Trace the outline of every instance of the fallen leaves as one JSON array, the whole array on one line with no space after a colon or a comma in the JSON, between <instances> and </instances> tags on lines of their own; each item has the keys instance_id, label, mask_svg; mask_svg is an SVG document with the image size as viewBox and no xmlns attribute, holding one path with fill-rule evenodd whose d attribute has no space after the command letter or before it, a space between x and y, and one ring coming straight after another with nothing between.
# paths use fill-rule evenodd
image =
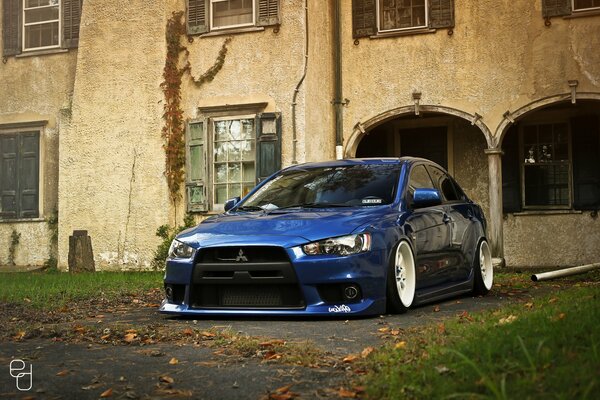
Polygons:
<instances>
[{"instance_id":1,"label":"fallen leaves","mask_svg":"<svg viewBox=\"0 0 600 400\"><path fill-rule=\"evenodd\" d=\"M361 357L363 358L367 358L374 350L375 349L371 346L367 346L369 347L364 348L361 353Z\"/></svg>"},{"instance_id":2,"label":"fallen leaves","mask_svg":"<svg viewBox=\"0 0 600 400\"><path fill-rule=\"evenodd\" d=\"M406 347L407 343L406 341L401 341L397 343L396 343L394 347L396 349L404 349Z\"/></svg>"},{"instance_id":3,"label":"fallen leaves","mask_svg":"<svg viewBox=\"0 0 600 400\"><path fill-rule=\"evenodd\" d=\"M159 382L168 384L170 385L174 383L174 379L171 377L167 375L163 375L159 377Z\"/></svg>"},{"instance_id":4,"label":"fallen leaves","mask_svg":"<svg viewBox=\"0 0 600 400\"><path fill-rule=\"evenodd\" d=\"M271 400L289 400L299 396L299 394L290 391L292 385L288 385L281 387L268 394L268 399Z\"/></svg>"},{"instance_id":5,"label":"fallen leaves","mask_svg":"<svg viewBox=\"0 0 600 400\"><path fill-rule=\"evenodd\" d=\"M57 373L56 372L56 376L63 377L67 375L68 375L69 371L67 370L62 370Z\"/></svg>"},{"instance_id":6,"label":"fallen leaves","mask_svg":"<svg viewBox=\"0 0 600 400\"><path fill-rule=\"evenodd\" d=\"M13 337L12 335L13 340L18 341L20 341L24 339L26 335L26 332L24 331L18 331Z\"/></svg>"},{"instance_id":7,"label":"fallen leaves","mask_svg":"<svg viewBox=\"0 0 600 400\"><path fill-rule=\"evenodd\" d=\"M106 390L100 395L100 398L107 398L112 396L113 394L113 390L114 389L110 388Z\"/></svg>"},{"instance_id":8,"label":"fallen leaves","mask_svg":"<svg viewBox=\"0 0 600 400\"><path fill-rule=\"evenodd\" d=\"M498 323L500 325L505 325L513 323L516 319L517 321L517 317L511 314L509 316L501 318L500 319Z\"/></svg>"},{"instance_id":9,"label":"fallen leaves","mask_svg":"<svg viewBox=\"0 0 600 400\"><path fill-rule=\"evenodd\" d=\"M169 364L171 365L175 365L179 363L179 360L176 358L174 357L170 359Z\"/></svg>"}]
</instances>

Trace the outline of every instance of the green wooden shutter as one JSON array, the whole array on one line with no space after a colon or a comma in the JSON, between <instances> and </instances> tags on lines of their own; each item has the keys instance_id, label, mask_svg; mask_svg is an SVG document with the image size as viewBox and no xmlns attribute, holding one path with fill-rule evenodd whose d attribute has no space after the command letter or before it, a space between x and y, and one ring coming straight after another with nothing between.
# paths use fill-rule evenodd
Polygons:
<instances>
[{"instance_id":1,"label":"green wooden shutter","mask_svg":"<svg viewBox=\"0 0 600 400\"><path fill-rule=\"evenodd\" d=\"M560 16L570 15L572 10L571 9L571 0L542 0L542 15L544 18L548 18Z\"/></svg>"},{"instance_id":2,"label":"green wooden shutter","mask_svg":"<svg viewBox=\"0 0 600 400\"><path fill-rule=\"evenodd\" d=\"M78 46L80 22L82 9L83 0L63 0L62 4L63 24L63 40L62 47L67 48L75 48Z\"/></svg>"},{"instance_id":3,"label":"green wooden shutter","mask_svg":"<svg viewBox=\"0 0 600 400\"><path fill-rule=\"evenodd\" d=\"M256 122L257 140L256 153L256 175L257 183L263 180L271 175L281 169L281 113L263 113L257 115Z\"/></svg>"},{"instance_id":4,"label":"green wooden shutter","mask_svg":"<svg viewBox=\"0 0 600 400\"><path fill-rule=\"evenodd\" d=\"M208 210L206 173L207 167L206 163L207 157L207 142L206 125L204 121L189 121L187 129L186 185L187 201L187 208L188 212L202 212Z\"/></svg>"},{"instance_id":5,"label":"green wooden shutter","mask_svg":"<svg viewBox=\"0 0 600 400\"><path fill-rule=\"evenodd\" d=\"M3 46L2 53L4 57L17 55L21 53L21 32L22 0L3 0L3 4L2 13L3 17L2 24L2 32Z\"/></svg>"},{"instance_id":6,"label":"green wooden shutter","mask_svg":"<svg viewBox=\"0 0 600 400\"><path fill-rule=\"evenodd\" d=\"M512 213L521 211L521 195L520 172L520 166L519 137L517 128L514 124L507 132L502 144L502 149L504 153L502 160L502 187L503 209L503 213Z\"/></svg>"},{"instance_id":7,"label":"green wooden shutter","mask_svg":"<svg viewBox=\"0 0 600 400\"><path fill-rule=\"evenodd\" d=\"M455 22L454 13L454 0L429 0L429 28L450 28L454 27Z\"/></svg>"},{"instance_id":8,"label":"green wooden shutter","mask_svg":"<svg viewBox=\"0 0 600 400\"><path fill-rule=\"evenodd\" d=\"M208 0L187 0L187 31L188 35L200 34L208 32L209 28L208 19L207 21L208 13Z\"/></svg>"},{"instance_id":9,"label":"green wooden shutter","mask_svg":"<svg viewBox=\"0 0 600 400\"><path fill-rule=\"evenodd\" d=\"M38 132L28 132L19 135L20 148L19 155L18 185L19 189L18 193L19 197L19 218L35 218L39 216L38 210L39 196L39 136Z\"/></svg>"},{"instance_id":10,"label":"green wooden shutter","mask_svg":"<svg viewBox=\"0 0 600 400\"><path fill-rule=\"evenodd\" d=\"M17 198L18 184L17 180L18 162L17 153L18 155L18 137L15 135L0 135L0 155L1 159L0 172L0 218L17 218Z\"/></svg>"},{"instance_id":11,"label":"green wooden shutter","mask_svg":"<svg viewBox=\"0 0 600 400\"><path fill-rule=\"evenodd\" d=\"M600 125L597 116L584 116L571 119L573 175L574 199L573 208L577 210L596 210L600 209Z\"/></svg>"},{"instance_id":12,"label":"green wooden shutter","mask_svg":"<svg viewBox=\"0 0 600 400\"><path fill-rule=\"evenodd\" d=\"M353 38L368 37L377 34L376 17L376 0L352 0L352 18Z\"/></svg>"},{"instance_id":13,"label":"green wooden shutter","mask_svg":"<svg viewBox=\"0 0 600 400\"><path fill-rule=\"evenodd\" d=\"M279 0L257 0L257 19L256 26L267 26L278 25L280 24L279 9Z\"/></svg>"}]
</instances>

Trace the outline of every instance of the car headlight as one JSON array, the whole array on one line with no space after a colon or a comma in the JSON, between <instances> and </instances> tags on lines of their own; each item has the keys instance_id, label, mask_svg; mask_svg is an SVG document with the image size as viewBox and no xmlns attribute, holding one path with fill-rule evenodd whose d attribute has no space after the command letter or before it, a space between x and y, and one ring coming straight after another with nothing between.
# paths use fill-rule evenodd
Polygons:
<instances>
[{"instance_id":1,"label":"car headlight","mask_svg":"<svg viewBox=\"0 0 600 400\"><path fill-rule=\"evenodd\" d=\"M195 253L195 249L192 247L182 242L175 239L173 240L169 249L169 253L168 254L169 258L174 259L188 259L193 257Z\"/></svg>"},{"instance_id":2,"label":"car headlight","mask_svg":"<svg viewBox=\"0 0 600 400\"><path fill-rule=\"evenodd\" d=\"M369 251L371 247L371 237L369 233L364 233L360 234L350 235L332 238L310 243L303 246L303 251L308 255L314 255L327 254L343 256Z\"/></svg>"}]
</instances>

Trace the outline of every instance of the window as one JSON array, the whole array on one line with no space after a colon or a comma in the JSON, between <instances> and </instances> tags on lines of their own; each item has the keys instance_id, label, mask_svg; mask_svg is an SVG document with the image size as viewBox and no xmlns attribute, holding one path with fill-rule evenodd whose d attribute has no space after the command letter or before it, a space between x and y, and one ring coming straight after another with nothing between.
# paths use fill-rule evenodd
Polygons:
<instances>
[{"instance_id":1,"label":"window","mask_svg":"<svg viewBox=\"0 0 600 400\"><path fill-rule=\"evenodd\" d=\"M428 166L427 168L433 180L436 184L436 187L439 189L444 200L449 202L456 201L460 201L465 199L464 195L461 191L457 189L457 185L455 184L450 176L441 170L432 166Z\"/></svg>"},{"instance_id":2,"label":"window","mask_svg":"<svg viewBox=\"0 0 600 400\"><path fill-rule=\"evenodd\" d=\"M434 188L433 183L424 165L418 165L413 167L410 173L410 176L407 188L407 192L408 192L406 197L411 204L414 195L415 189L422 188Z\"/></svg>"},{"instance_id":3,"label":"window","mask_svg":"<svg viewBox=\"0 0 600 400\"><path fill-rule=\"evenodd\" d=\"M439 28L452 28L454 24L454 0L352 0L353 26L353 38L385 36L392 34L427 32L432 32Z\"/></svg>"},{"instance_id":4,"label":"window","mask_svg":"<svg viewBox=\"0 0 600 400\"><path fill-rule=\"evenodd\" d=\"M217 112L204 119L191 121L188 125L187 142L187 164L186 181L188 212L221 211L226 200L235 197L242 197L249 193L256 184L281 168L281 121L279 113L267 113L232 115L222 115L228 112Z\"/></svg>"},{"instance_id":5,"label":"window","mask_svg":"<svg viewBox=\"0 0 600 400\"><path fill-rule=\"evenodd\" d=\"M378 8L378 27L380 32L395 30L417 28L422 28L427 26L427 0L380 0L377 2Z\"/></svg>"},{"instance_id":6,"label":"window","mask_svg":"<svg viewBox=\"0 0 600 400\"><path fill-rule=\"evenodd\" d=\"M585 11L595 9L600 9L600 0L572 0L572 4L574 12L575 11Z\"/></svg>"},{"instance_id":7,"label":"window","mask_svg":"<svg viewBox=\"0 0 600 400\"><path fill-rule=\"evenodd\" d=\"M39 216L39 131L11 132L0 132L0 155L1 159L0 170L0 219L10 219L35 218Z\"/></svg>"},{"instance_id":8,"label":"window","mask_svg":"<svg viewBox=\"0 0 600 400\"><path fill-rule=\"evenodd\" d=\"M555 123L551 124L528 125L523 127L521 140L522 146L522 158L523 204L524 208L537 207L562 207L569 208L571 204L570 159L569 154L569 128L567 123Z\"/></svg>"},{"instance_id":9,"label":"window","mask_svg":"<svg viewBox=\"0 0 600 400\"><path fill-rule=\"evenodd\" d=\"M31 50L47 48L58 47L60 43L59 39L60 23L60 5L59 0L24 0L23 15L23 50Z\"/></svg>"},{"instance_id":10,"label":"window","mask_svg":"<svg viewBox=\"0 0 600 400\"><path fill-rule=\"evenodd\" d=\"M2 0L2 11L3 15L2 28L3 44L2 53L4 57L19 55L24 51L33 51L64 48L74 48L78 46L80 18L83 0Z\"/></svg>"},{"instance_id":11,"label":"window","mask_svg":"<svg viewBox=\"0 0 600 400\"><path fill-rule=\"evenodd\" d=\"M240 28L250 28L280 25L279 12L279 4L280 0L187 0L187 31L189 35L200 34L204 34L213 31L228 30Z\"/></svg>"},{"instance_id":12,"label":"window","mask_svg":"<svg viewBox=\"0 0 600 400\"><path fill-rule=\"evenodd\" d=\"M211 6L211 29L217 29L246 26L254 24L254 7L253 0L210 0Z\"/></svg>"}]
</instances>

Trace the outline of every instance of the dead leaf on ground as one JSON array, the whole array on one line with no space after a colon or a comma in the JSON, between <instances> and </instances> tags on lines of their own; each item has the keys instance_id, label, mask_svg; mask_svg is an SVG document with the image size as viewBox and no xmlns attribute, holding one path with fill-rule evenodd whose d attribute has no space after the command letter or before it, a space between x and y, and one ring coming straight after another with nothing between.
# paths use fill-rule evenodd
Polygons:
<instances>
[{"instance_id":1,"label":"dead leaf on ground","mask_svg":"<svg viewBox=\"0 0 600 400\"><path fill-rule=\"evenodd\" d=\"M364 358L368 357L374 350L374 348L370 346L365 348L364 348L361 353L361 357Z\"/></svg>"},{"instance_id":2,"label":"dead leaf on ground","mask_svg":"<svg viewBox=\"0 0 600 400\"><path fill-rule=\"evenodd\" d=\"M177 359L173 357L169 362L170 365L175 365L179 363L178 359Z\"/></svg>"},{"instance_id":3,"label":"dead leaf on ground","mask_svg":"<svg viewBox=\"0 0 600 400\"><path fill-rule=\"evenodd\" d=\"M393 329L390 331L391 335L396 336L398 336L400 334L400 330L396 329Z\"/></svg>"},{"instance_id":4,"label":"dead leaf on ground","mask_svg":"<svg viewBox=\"0 0 600 400\"><path fill-rule=\"evenodd\" d=\"M440 307L437 305L433 308L433 312L438 312L440 311Z\"/></svg>"},{"instance_id":5,"label":"dead leaf on ground","mask_svg":"<svg viewBox=\"0 0 600 400\"><path fill-rule=\"evenodd\" d=\"M193 334L193 330L190 328L185 328L184 330L183 328L182 334L188 336L192 336Z\"/></svg>"},{"instance_id":6,"label":"dead leaf on ground","mask_svg":"<svg viewBox=\"0 0 600 400\"><path fill-rule=\"evenodd\" d=\"M259 346L264 348L266 347L270 347L280 345L282 346L286 344L286 341L278 339L274 339L276 340L271 340L259 343Z\"/></svg>"},{"instance_id":7,"label":"dead leaf on ground","mask_svg":"<svg viewBox=\"0 0 600 400\"><path fill-rule=\"evenodd\" d=\"M534 304L531 302L527 303L525 303L524 306L525 308L529 309L533 308Z\"/></svg>"},{"instance_id":8,"label":"dead leaf on ground","mask_svg":"<svg viewBox=\"0 0 600 400\"><path fill-rule=\"evenodd\" d=\"M56 375L57 376L63 377L67 375L68 375L69 371L67 370L61 370L63 371L59 371Z\"/></svg>"},{"instance_id":9,"label":"dead leaf on ground","mask_svg":"<svg viewBox=\"0 0 600 400\"><path fill-rule=\"evenodd\" d=\"M109 388L100 395L100 398L106 398L111 397L113 393L113 389L111 388Z\"/></svg>"},{"instance_id":10,"label":"dead leaf on ground","mask_svg":"<svg viewBox=\"0 0 600 400\"><path fill-rule=\"evenodd\" d=\"M437 327L437 331L439 335L444 335L446 332L446 328L444 323L439 323Z\"/></svg>"},{"instance_id":11,"label":"dead leaf on ground","mask_svg":"<svg viewBox=\"0 0 600 400\"><path fill-rule=\"evenodd\" d=\"M513 315L509 315L509 316L502 318L498 321L499 325L504 325L509 324L517 320L517 317Z\"/></svg>"},{"instance_id":12,"label":"dead leaf on ground","mask_svg":"<svg viewBox=\"0 0 600 400\"><path fill-rule=\"evenodd\" d=\"M337 393L339 397L346 398L356 398L357 396L357 392L345 389L346 388L340 388Z\"/></svg>"},{"instance_id":13,"label":"dead leaf on ground","mask_svg":"<svg viewBox=\"0 0 600 400\"><path fill-rule=\"evenodd\" d=\"M174 383L174 379L167 375L164 375L159 377L159 381L165 383L169 384L173 384Z\"/></svg>"},{"instance_id":14,"label":"dead leaf on ground","mask_svg":"<svg viewBox=\"0 0 600 400\"><path fill-rule=\"evenodd\" d=\"M215 333L206 331L202 331L204 332L201 332L201 335L206 338L213 338L217 335Z\"/></svg>"},{"instance_id":15,"label":"dead leaf on ground","mask_svg":"<svg viewBox=\"0 0 600 400\"><path fill-rule=\"evenodd\" d=\"M266 360L276 360L281 358L282 356L279 354L273 351L268 351L264 354L263 359Z\"/></svg>"},{"instance_id":16,"label":"dead leaf on ground","mask_svg":"<svg viewBox=\"0 0 600 400\"><path fill-rule=\"evenodd\" d=\"M137 334L135 333L128 333L124 336L123 340L128 343L131 343L133 341L137 338Z\"/></svg>"},{"instance_id":17,"label":"dead leaf on ground","mask_svg":"<svg viewBox=\"0 0 600 400\"><path fill-rule=\"evenodd\" d=\"M358 359L359 357L358 355L352 354L347 356L341 360L345 363L351 363Z\"/></svg>"},{"instance_id":18,"label":"dead leaf on ground","mask_svg":"<svg viewBox=\"0 0 600 400\"><path fill-rule=\"evenodd\" d=\"M406 347L407 343L406 341L401 341L397 343L396 342L395 347L397 349L402 349Z\"/></svg>"},{"instance_id":19,"label":"dead leaf on ground","mask_svg":"<svg viewBox=\"0 0 600 400\"><path fill-rule=\"evenodd\" d=\"M388 327L381 327L383 328L379 328L378 331L378 332L382 333L386 333L390 331L390 328Z\"/></svg>"},{"instance_id":20,"label":"dead leaf on ground","mask_svg":"<svg viewBox=\"0 0 600 400\"><path fill-rule=\"evenodd\" d=\"M13 339L18 341L23 340L26 335L26 332L24 331L19 331L12 337Z\"/></svg>"},{"instance_id":21,"label":"dead leaf on ground","mask_svg":"<svg viewBox=\"0 0 600 400\"><path fill-rule=\"evenodd\" d=\"M558 313L557 319L559 320L563 320L566 316L566 314L564 313L560 313L559 315Z\"/></svg>"},{"instance_id":22,"label":"dead leaf on ground","mask_svg":"<svg viewBox=\"0 0 600 400\"><path fill-rule=\"evenodd\" d=\"M558 300L558 298L554 297L552 298L547 302L551 304L557 302Z\"/></svg>"}]
</instances>

